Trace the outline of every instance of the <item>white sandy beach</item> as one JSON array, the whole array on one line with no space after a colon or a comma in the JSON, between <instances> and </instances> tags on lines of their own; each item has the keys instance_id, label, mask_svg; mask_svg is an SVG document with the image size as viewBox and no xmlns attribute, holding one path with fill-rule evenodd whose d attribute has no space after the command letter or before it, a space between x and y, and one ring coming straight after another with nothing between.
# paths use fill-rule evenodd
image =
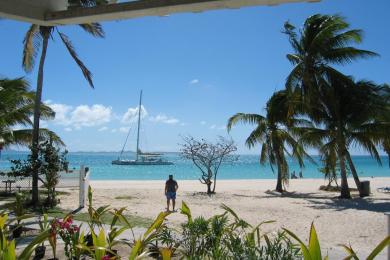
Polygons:
<instances>
[{"instance_id":1,"label":"white sandy beach","mask_svg":"<svg viewBox=\"0 0 390 260\"><path fill-rule=\"evenodd\" d=\"M275 180L218 180L216 194L210 197L204 194L206 187L197 181L178 181L179 187L177 201L177 208L181 206L181 201L185 201L189 206L194 216L202 215L208 217L221 212L220 205L224 203L233 209L244 219L253 224L266 220L275 220L276 223L265 226L264 231L269 232L285 227L295 232L298 236L307 240L310 226L313 221L318 232L324 253L328 252L330 256L340 258L343 254L338 244L351 244L360 256L366 256L387 234L387 219L383 212L390 211L390 194L376 192L378 187L390 186L390 178L370 178L372 196L361 199L353 192L354 200L337 200L338 193L319 191L319 186L327 183L322 179L305 179L291 180L287 193L282 196L272 191L275 187ZM163 192L165 181L91 181L91 185L94 191L94 202L96 206L107 205L114 207L121 207L126 206L131 214L153 218L166 207L166 202ZM62 197L60 207L70 209L77 209L78 193L74 192L71 196ZM186 218L178 213L174 213L168 217L168 223L177 226ZM119 196L130 196L130 199L114 199ZM348 181L351 187L355 187L352 178Z\"/></svg>"}]
</instances>

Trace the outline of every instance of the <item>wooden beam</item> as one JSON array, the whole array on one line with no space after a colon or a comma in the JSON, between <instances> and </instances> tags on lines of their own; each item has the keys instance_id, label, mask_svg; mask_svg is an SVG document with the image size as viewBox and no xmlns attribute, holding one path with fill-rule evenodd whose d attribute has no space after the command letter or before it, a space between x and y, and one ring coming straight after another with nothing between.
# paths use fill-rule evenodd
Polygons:
<instances>
[{"instance_id":1,"label":"wooden beam","mask_svg":"<svg viewBox=\"0 0 390 260\"><path fill-rule=\"evenodd\" d=\"M235 9L248 6L253 6L266 5L271 6L285 3L304 2L318 2L321 0L139 0L137 1L133 1L114 4L102 5L89 8L73 8L63 11L57 11L47 12L45 15L45 22L50 25L67 24L77 24L113 20L129 19L134 18L148 16L163 16L176 13L193 12L201 12L210 10L227 9Z\"/></svg>"}]
</instances>

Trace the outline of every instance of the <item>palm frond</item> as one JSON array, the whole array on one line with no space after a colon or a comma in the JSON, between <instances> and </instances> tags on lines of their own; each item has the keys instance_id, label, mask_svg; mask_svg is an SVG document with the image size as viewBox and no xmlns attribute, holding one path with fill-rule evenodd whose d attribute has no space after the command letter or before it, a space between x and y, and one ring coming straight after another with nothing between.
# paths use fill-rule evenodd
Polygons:
<instances>
[{"instance_id":1,"label":"palm frond","mask_svg":"<svg viewBox=\"0 0 390 260\"><path fill-rule=\"evenodd\" d=\"M104 38L105 34L103 29L100 23L89 23L85 24L79 24L80 27L85 31L95 37L102 38Z\"/></svg>"},{"instance_id":2,"label":"palm frond","mask_svg":"<svg viewBox=\"0 0 390 260\"><path fill-rule=\"evenodd\" d=\"M355 60L362 58L367 58L379 56L377 53L365 50L358 49L353 47L341 47L339 48L335 48L326 52L323 57L326 61L338 64L341 64L350 63Z\"/></svg>"},{"instance_id":3,"label":"palm frond","mask_svg":"<svg viewBox=\"0 0 390 260\"><path fill-rule=\"evenodd\" d=\"M256 114L252 114L238 113L229 118L227 126L227 130L230 131L233 126L240 122L244 124L258 124L265 119L263 116Z\"/></svg>"},{"instance_id":4,"label":"palm frond","mask_svg":"<svg viewBox=\"0 0 390 260\"><path fill-rule=\"evenodd\" d=\"M77 64L81 70L84 76L88 82L91 87L94 88L94 85L92 79L92 74L84 64L79 58L71 42L67 36L65 34L58 31L57 31L60 37L70 54Z\"/></svg>"},{"instance_id":5,"label":"palm frond","mask_svg":"<svg viewBox=\"0 0 390 260\"><path fill-rule=\"evenodd\" d=\"M34 66L38 51L39 51L42 38L39 31L39 25L32 24L27 32L23 41L23 59L22 64L23 68L26 72L30 72L33 68Z\"/></svg>"}]
</instances>

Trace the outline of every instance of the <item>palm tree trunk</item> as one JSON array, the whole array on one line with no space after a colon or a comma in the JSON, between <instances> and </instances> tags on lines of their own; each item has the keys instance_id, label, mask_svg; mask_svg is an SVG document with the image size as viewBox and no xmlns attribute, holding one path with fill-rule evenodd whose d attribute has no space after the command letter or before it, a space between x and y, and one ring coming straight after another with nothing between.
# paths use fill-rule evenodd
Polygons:
<instances>
[{"instance_id":1,"label":"palm tree trunk","mask_svg":"<svg viewBox=\"0 0 390 260\"><path fill-rule=\"evenodd\" d=\"M279 153L276 157L276 161L278 170L277 180L276 191L282 193L283 191L282 176L283 174L282 175L283 168L282 170L282 165Z\"/></svg>"},{"instance_id":2,"label":"palm tree trunk","mask_svg":"<svg viewBox=\"0 0 390 260\"><path fill-rule=\"evenodd\" d=\"M345 157L344 152L342 149L337 149L339 150L338 152L340 169L341 179L341 191L340 198L343 198L350 199L351 197L348 185L346 169L345 161Z\"/></svg>"},{"instance_id":3,"label":"palm tree trunk","mask_svg":"<svg viewBox=\"0 0 390 260\"><path fill-rule=\"evenodd\" d=\"M349 167L351 171L357 188L359 192L360 197L364 197L362 191L362 189L358 174L357 173L356 169L354 165L351 157L348 151L345 152L345 153L347 161L348 161Z\"/></svg>"},{"instance_id":4,"label":"palm tree trunk","mask_svg":"<svg viewBox=\"0 0 390 260\"><path fill-rule=\"evenodd\" d=\"M282 193L283 191L282 180L282 176L281 167L279 163L278 164L278 173L277 180L276 191Z\"/></svg>"},{"instance_id":5,"label":"palm tree trunk","mask_svg":"<svg viewBox=\"0 0 390 260\"><path fill-rule=\"evenodd\" d=\"M284 191L283 188L283 176L284 170L285 170L283 165L282 164L282 155L279 153L283 153L283 151L277 151L276 160L278 170L277 183L276 187L276 191L282 193Z\"/></svg>"},{"instance_id":6,"label":"palm tree trunk","mask_svg":"<svg viewBox=\"0 0 390 260\"><path fill-rule=\"evenodd\" d=\"M31 147L32 154L32 158L33 162L36 162L38 158L39 133L40 114L40 110L42 94L43 80L44 70L44 66L46 55L49 37L49 33L47 32L43 34L43 42L42 49L39 66L37 84L36 94L34 108L34 119L33 123L32 144L32 149ZM34 206L38 205L39 200L38 187L38 165L34 163L33 167L32 176L32 202Z\"/></svg>"}]
</instances>

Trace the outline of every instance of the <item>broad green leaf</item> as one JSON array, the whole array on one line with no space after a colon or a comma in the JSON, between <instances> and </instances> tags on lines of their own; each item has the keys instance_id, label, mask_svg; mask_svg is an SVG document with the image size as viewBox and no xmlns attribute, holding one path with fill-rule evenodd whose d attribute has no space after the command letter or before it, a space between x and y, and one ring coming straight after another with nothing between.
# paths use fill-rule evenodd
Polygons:
<instances>
[{"instance_id":1,"label":"broad green leaf","mask_svg":"<svg viewBox=\"0 0 390 260\"><path fill-rule=\"evenodd\" d=\"M96 236L93 232L92 234L94 246L95 252L95 258L96 260L100 260L105 254L106 250L105 245L106 247L106 241L105 234L103 229L100 229L98 236Z\"/></svg>"},{"instance_id":2,"label":"broad green leaf","mask_svg":"<svg viewBox=\"0 0 390 260\"><path fill-rule=\"evenodd\" d=\"M6 214L1 216L0 217L0 229L3 229L6 222L8 218L8 215Z\"/></svg>"},{"instance_id":3,"label":"broad green leaf","mask_svg":"<svg viewBox=\"0 0 390 260\"><path fill-rule=\"evenodd\" d=\"M140 252L139 252L141 248L142 244L141 240L136 240L136 241L131 251L131 253L129 257L129 260L135 260L138 254L139 256Z\"/></svg>"},{"instance_id":4,"label":"broad green leaf","mask_svg":"<svg viewBox=\"0 0 390 260\"><path fill-rule=\"evenodd\" d=\"M341 245L340 246L344 248L347 253L350 254L344 259L347 260L352 259L359 260L359 259L354 251L351 246Z\"/></svg>"},{"instance_id":5,"label":"broad green leaf","mask_svg":"<svg viewBox=\"0 0 390 260\"><path fill-rule=\"evenodd\" d=\"M166 216L170 215L170 212L160 212L160 213L157 218L156 218L152 224L144 234L144 239L154 230L160 227L161 225L164 221L166 217Z\"/></svg>"},{"instance_id":6,"label":"broad green leaf","mask_svg":"<svg viewBox=\"0 0 390 260\"><path fill-rule=\"evenodd\" d=\"M182 201L181 214L183 214L187 216L188 218L188 222L191 223L192 223L192 217L190 209L184 201Z\"/></svg>"},{"instance_id":7,"label":"broad green leaf","mask_svg":"<svg viewBox=\"0 0 390 260\"><path fill-rule=\"evenodd\" d=\"M317 234L313 222L311 225L309 243L309 250L311 258L311 259L316 260L322 260L321 251L321 250Z\"/></svg>"},{"instance_id":8,"label":"broad green leaf","mask_svg":"<svg viewBox=\"0 0 390 260\"><path fill-rule=\"evenodd\" d=\"M382 250L388 246L390 246L390 236L388 236L376 246L376 247L370 254L367 258L367 260L373 260Z\"/></svg>"},{"instance_id":9,"label":"broad green leaf","mask_svg":"<svg viewBox=\"0 0 390 260\"><path fill-rule=\"evenodd\" d=\"M16 260L15 247L15 240L12 240L9 244L4 252L3 258L5 259L3 260Z\"/></svg>"},{"instance_id":10,"label":"broad green leaf","mask_svg":"<svg viewBox=\"0 0 390 260\"><path fill-rule=\"evenodd\" d=\"M282 229L293 238L300 244L302 252L304 259L305 260L312 260L309 249L307 247L294 233L284 228Z\"/></svg>"},{"instance_id":11,"label":"broad green leaf","mask_svg":"<svg viewBox=\"0 0 390 260\"><path fill-rule=\"evenodd\" d=\"M172 249L168 248L161 248L160 251L160 255L162 256L162 260L170 260L172 255Z\"/></svg>"}]
</instances>

